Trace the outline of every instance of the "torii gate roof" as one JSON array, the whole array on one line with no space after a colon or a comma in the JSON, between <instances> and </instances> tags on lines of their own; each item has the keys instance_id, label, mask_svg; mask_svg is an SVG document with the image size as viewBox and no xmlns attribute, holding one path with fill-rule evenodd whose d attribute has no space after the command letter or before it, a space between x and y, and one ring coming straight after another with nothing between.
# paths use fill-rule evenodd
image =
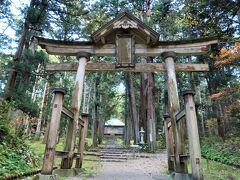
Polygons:
<instances>
[{"instance_id":1,"label":"torii gate roof","mask_svg":"<svg viewBox=\"0 0 240 180\"><path fill-rule=\"evenodd\" d=\"M135 36L135 42L138 43L149 44L154 45L159 39L159 34L154 30L150 27L145 24L140 20L127 11L120 13L119 15L103 26L98 30L92 34L92 41L95 43L99 43L97 42L102 41L103 44L108 43L115 43L115 38L116 34L121 34L127 31L130 35L131 34Z\"/></svg>"}]
</instances>

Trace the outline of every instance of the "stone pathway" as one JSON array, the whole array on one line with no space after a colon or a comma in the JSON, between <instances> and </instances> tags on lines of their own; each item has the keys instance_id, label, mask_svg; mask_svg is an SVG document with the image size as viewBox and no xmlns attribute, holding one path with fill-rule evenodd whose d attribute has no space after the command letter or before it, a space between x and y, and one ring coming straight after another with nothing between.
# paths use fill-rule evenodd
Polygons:
<instances>
[{"instance_id":1,"label":"stone pathway","mask_svg":"<svg viewBox=\"0 0 240 180\"><path fill-rule=\"evenodd\" d=\"M167 165L166 152L152 154L136 152L132 152L131 150L122 148L114 142L114 138L110 138L106 143L105 147L98 152L99 154L102 168L99 174L89 179L96 180L149 180L153 179L158 180L165 180L169 178L161 173L166 169Z\"/></svg>"}]
</instances>

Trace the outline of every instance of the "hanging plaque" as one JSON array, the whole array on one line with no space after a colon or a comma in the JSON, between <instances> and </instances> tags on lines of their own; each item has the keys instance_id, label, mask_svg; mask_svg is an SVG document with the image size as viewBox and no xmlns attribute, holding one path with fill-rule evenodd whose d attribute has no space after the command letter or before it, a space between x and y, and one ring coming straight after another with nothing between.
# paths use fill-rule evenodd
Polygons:
<instances>
[{"instance_id":1,"label":"hanging plaque","mask_svg":"<svg viewBox=\"0 0 240 180\"><path fill-rule=\"evenodd\" d=\"M116 67L134 67L134 61L133 63L134 55L134 50L135 52L134 43L134 39L132 35L128 34L119 34L117 35L116 36L116 54L117 60Z\"/></svg>"}]
</instances>

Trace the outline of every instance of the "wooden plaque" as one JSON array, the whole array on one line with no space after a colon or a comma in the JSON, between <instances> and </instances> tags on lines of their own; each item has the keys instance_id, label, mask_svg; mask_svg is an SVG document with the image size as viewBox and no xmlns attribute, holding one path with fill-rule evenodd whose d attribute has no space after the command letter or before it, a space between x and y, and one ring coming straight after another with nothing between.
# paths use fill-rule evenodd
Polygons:
<instances>
[{"instance_id":1,"label":"wooden plaque","mask_svg":"<svg viewBox=\"0 0 240 180\"><path fill-rule=\"evenodd\" d=\"M134 39L132 35L124 34L125 35L119 34L117 35L116 36L116 56L117 60L116 67L134 67L133 58L134 60L134 50L135 52L134 43Z\"/></svg>"}]
</instances>

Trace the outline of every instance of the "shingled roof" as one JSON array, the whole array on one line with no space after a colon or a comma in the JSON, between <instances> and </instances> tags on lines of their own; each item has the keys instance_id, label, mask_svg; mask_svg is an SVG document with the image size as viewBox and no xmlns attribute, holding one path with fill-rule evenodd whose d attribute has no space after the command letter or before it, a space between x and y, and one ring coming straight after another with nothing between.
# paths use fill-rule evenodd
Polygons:
<instances>
[{"instance_id":1,"label":"shingled roof","mask_svg":"<svg viewBox=\"0 0 240 180\"><path fill-rule=\"evenodd\" d=\"M117 34L124 34L124 33L133 35L135 38L135 42L138 43L142 43L146 44L153 45L157 43L159 39L159 34L150 27L145 24L134 16L128 11L123 11L125 12L120 13L117 17L113 19L98 30L92 34L92 41L95 43L99 43L99 42L104 44L107 43L111 43L115 42L115 38Z\"/></svg>"}]
</instances>

